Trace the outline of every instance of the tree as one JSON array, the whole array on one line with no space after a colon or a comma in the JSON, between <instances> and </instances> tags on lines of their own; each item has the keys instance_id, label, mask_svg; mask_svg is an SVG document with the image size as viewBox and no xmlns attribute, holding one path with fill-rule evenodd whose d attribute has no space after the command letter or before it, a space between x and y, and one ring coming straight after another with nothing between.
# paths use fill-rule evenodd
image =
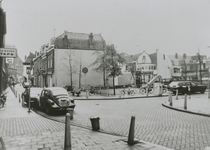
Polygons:
<instances>
[{"instance_id":1,"label":"tree","mask_svg":"<svg viewBox=\"0 0 210 150\"><path fill-rule=\"evenodd\" d=\"M73 74L78 72L77 67L76 68L77 64L75 63L75 59L73 59L75 55L74 52L73 52L70 50L69 50L65 52L65 56L61 58L61 61L64 68L67 69L68 73L70 77L70 84L72 88L73 85Z\"/></svg>"},{"instance_id":2,"label":"tree","mask_svg":"<svg viewBox=\"0 0 210 150\"><path fill-rule=\"evenodd\" d=\"M93 63L94 64L91 64L96 66L95 69L96 71L101 72L105 71L108 77L112 77L113 79L113 84L114 96L115 94L115 80L114 80L116 76L122 75L120 64L124 64L126 62L124 58L118 53L117 52L113 44L109 45L107 45L106 48L103 53L97 53L98 57L97 58Z\"/></svg>"},{"instance_id":3,"label":"tree","mask_svg":"<svg viewBox=\"0 0 210 150\"><path fill-rule=\"evenodd\" d=\"M175 53L175 58L178 59L178 55L179 54Z\"/></svg>"},{"instance_id":4,"label":"tree","mask_svg":"<svg viewBox=\"0 0 210 150\"><path fill-rule=\"evenodd\" d=\"M183 54L183 59L186 59L187 55L186 57L186 53Z\"/></svg>"},{"instance_id":5,"label":"tree","mask_svg":"<svg viewBox=\"0 0 210 150\"><path fill-rule=\"evenodd\" d=\"M186 53L184 53L183 56L183 62L184 66L183 66L185 73L185 81L187 78L187 68L185 60L187 56L186 57Z\"/></svg>"}]
</instances>

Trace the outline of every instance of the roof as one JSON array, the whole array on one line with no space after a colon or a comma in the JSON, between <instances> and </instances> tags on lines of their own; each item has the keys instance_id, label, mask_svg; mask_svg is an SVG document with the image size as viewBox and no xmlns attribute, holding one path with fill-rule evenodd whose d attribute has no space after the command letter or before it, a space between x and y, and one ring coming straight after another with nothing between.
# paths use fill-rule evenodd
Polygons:
<instances>
[{"instance_id":1,"label":"roof","mask_svg":"<svg viewBox=\"0 0 210 150\"><path fill-rule=\"evenodd\" d=\"M138 57L142 54L140 53L138 54L125 56L124 57L127 63L135 61L137 61Z\"/></svg>"},{"instance_id":2,"label":"roof","mask_svg":"<svg viewBox=\"0 0 210 150\"><path fill-rule=\"evenodd\" d=\"M34 57L35 59L35 55L34 54L30 52L29 56L26 58L25 63L31 63L31 60L32 62Z\"/></svg>"},{"instance_id":3,"label":"roof","mask_svg":"<svg viewBox=\"0 0 210 150\"><path fill-rule=\"evenodd\" d=\"M102 50L104 49L106 44L104 39L102 38L101 34L95 34L89 33L91 34L83 33L65 32L64 33L57 37L53 40L51 41L55 46L56 47L60 49L72 48L73 49L89 49Z\"/></svg>"},{"instance_id":4,"label":"roof","mask_svg":"<svg viewBox=\"0 0 210 150\"><path fill-rule=\"evenodd\" d=\"M152 64L156 64L157 66L157 53L152 53L154 54L149 54L150 58L151 58Z\"/></svg>"}]
</instances>

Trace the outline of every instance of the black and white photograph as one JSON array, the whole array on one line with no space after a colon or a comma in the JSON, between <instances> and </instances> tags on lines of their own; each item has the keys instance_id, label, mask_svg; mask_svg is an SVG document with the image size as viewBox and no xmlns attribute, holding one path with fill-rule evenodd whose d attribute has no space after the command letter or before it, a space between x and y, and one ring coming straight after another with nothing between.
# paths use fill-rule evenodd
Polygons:
<instances>
[{"instance_id":1,"label":"black and white photograph","mask_svg":"<svg viewBox=\"0 0 210 150\"><path fill-rule=\"evenodd\" d=\"M0 150L144 150L210 150L210 0L43 0L0 0Z\"/></svg>"}]
</instances>

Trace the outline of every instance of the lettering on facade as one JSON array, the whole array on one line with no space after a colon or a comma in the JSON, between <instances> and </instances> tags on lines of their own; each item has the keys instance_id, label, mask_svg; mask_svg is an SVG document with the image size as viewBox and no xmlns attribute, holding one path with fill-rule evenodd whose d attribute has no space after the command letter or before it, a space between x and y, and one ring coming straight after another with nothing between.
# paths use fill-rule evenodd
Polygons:
<instances>
[{"instance_id":1,"label":"lettering on facade","mask_svg":"<svg viewBox=\"0 0 210 150\"><path fill-rule=\"evenodd\" d=\"M16 57L17 51L17 49L12 49L4 48L0 48L0 57Z\"/></svg>"}]
</instances>

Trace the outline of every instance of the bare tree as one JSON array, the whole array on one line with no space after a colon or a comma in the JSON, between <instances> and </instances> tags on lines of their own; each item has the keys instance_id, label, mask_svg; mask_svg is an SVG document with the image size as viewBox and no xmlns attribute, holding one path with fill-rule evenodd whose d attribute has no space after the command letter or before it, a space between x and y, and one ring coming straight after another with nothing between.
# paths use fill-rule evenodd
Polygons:
<instances>
[{"instance_id":1,"label":"bare tree","mask_svg":"<svg viewBox=\"0 0 210 150\"><path fill-rule=\"evenodd\" d=\"M72 50L70 50L65 52L65 56L61 58L61 61L64 68L67 69L69 77L70 77L70 84L72 88L73 85L73 74L78 72L77 71L76 63L75 59L73 59L75 55L74 51L73 53Z\"/></svg>"}]
</instances>

